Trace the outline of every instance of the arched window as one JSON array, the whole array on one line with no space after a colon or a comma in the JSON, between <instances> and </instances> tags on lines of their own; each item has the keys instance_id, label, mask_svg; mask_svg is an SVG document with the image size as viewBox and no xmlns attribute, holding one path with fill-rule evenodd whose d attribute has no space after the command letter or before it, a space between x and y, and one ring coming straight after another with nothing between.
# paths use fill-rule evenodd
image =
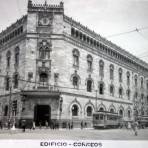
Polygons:
<instances>
[{"instance_id":1,"label":"arched window","mask_svg":"<svg viewBox=\"0 0 148 148\"><path fill-rule=\"evenodd\" d=\"M110 85L110 95L113 96L114 96L114 85Z\"/></svg>"},{"instance_id":2,"label":"arched window","mask_svg":"<svg viewBox=\"0 0 148 148\"><path fill-rule=\"evenodd\" d=\"M130 89L127 89L127 98L130 99Z\"/></svg>"},{"instance_id":3,"label":"arched window","mask_svg":"<svg viewBox=\"0 0 148 148\"><path fill-rule=\"evenodd\" d=\"M78 88L78 78L79 77L75 76L73 78L73 84L74 88Z\"/></svg>"},{"instance_id":4,"label":"arched window","mask_svg":"<svg viewBox=\"0 0 148 148\"><path fill-rule=\"evenodd\" d=\"M136 79L138 79L136 74L134 78L134 80L136 88L138 84L138 80Z\"/></svg>"},{"instance_id":5,"label":"arched window","mask_svg":"<svg viewBox=\"0 0 148 148\"><path fill-rule=\"evenodd\" d=\"M128 110L128 118L131 118L131 112L132 111Z\"/></svg>"},{"instance_id":6,"label":"arched window","mask_svg":"<svg viewBox=\"0 0 148 148\"><path fill-rule=\"evenodd\" d=\"M76 29L76 37L78 38L79 37L79 33Z\"/></svg>"},{"instance_id":7,"label":"arched window","mask_svg":"<svg viewBox=\"0 0 148 148\"><path fill-rule=\"evenodd\" d=\"M99 63L99 73L100 77L104 77L104 64L103 60L100 60Z\"/></svg>"},{"instance_id":8,"label":"arched window","mask_svg":"<svg viewBox=\"0 0 148 148\"><path fill-rule=\"evenodd\" d=\"M40 77L40 82L44 84L43 85L47 83L48 81L48 75L46 73L42 72L41 74L40 72L39 79Z\"/></svg>"},{"instance_id":9,"label":"arched window","mask_svg":"<svg viewBox=\"0 0 148 148\"><path fill-rule=\"evenodd\" d=\"M91 55L87 55L87 61L88 67L88 71L92 71L92 67L93 59Z\"/></svg>"},{"instance_id":10,"label":"arched window","mask_svg":"<svg viewBox=\"0 0 148 148\"><path fill-rule=\"evenodd\" d=\"M48 48L49 47L45 48L41 47L39 51L39 58L42 59L49 59L50 55L50 52Z\"/></svg>"},{"instance_id":11,"label":"arched window","mask_svg":"<svg viewBox=\"0 0 148 148\"><path fill-rule=\"evenodd\" d=\"M99 86L99 94L104 94L104 83L100 83Z\"/></svg>"},{"instance_id":12,"label":"arched window","mask_svg":"<svg viewBox=\"0 0 148 148\"><path fill-rule=\"evenodd\" d=\"M130 83L130 72L128 70L127 75L127 84L129 87Z\"/></svg>"},{"instance_id":13,"label":"arched window","mask_svg":"<svg viewBox=\"0 0 148 148\"><path fill-rule=\"evenodd\" d=\"M122 98L123 94L123 88L121 86L119 89L119 98Z\"/></svg>"},{"instance_id":14,"label":"arched window","mask_svg":"<svg viewBox=\"0 0 148 148\"><path fill-rule=\"evenodd\" d=\"M141 97L141 104L144 105L144 94L142 92Z\"/></svg>"},{"instance_id":15,"label":"arched window","mask_svg":"<svg viewBox=\"0 0 148 148\"><path fill-rule=\"evenodd\" d=\"M110 111L112 113L114 113L115 112L113 108L111 108Z\"/></svg>"},{"instance_id":16,"label":"arched window","mask_svg":"<svg viewBox=\"0 0 148 148\"><path fill-rule=\"evenodd\" d=\"M123 110L121 108L119 111L119 115L123 117Z\"/></svg>"},{"instance_id":17,"label":"arched window","mask_svg":"<svg viewBox=\"0 0 148 148\"><path fill-rule=\"evenodd\" d=\"M92 80L87 80L87 91L90 92L92 91Z\"/></svg>"},{"instance_id":18,"label":"arched window","mask_svg":"<svg viewBox=\"0 0 148 148\"><path fill-rule=\"evenodd\" d=\"M119 82L122 82L122 70L123 69L119 68Z\"/></svg>"},{"instance_id":19,"label":"arched window","mask_svg":"<svg viewBox=\"0 0 148 148\"><path fill-rule=\"evenodd\" d=\"M77 105L73 105L72 108L72 116L78 116L79 109Z\"/></svg>"},{"instance_id":20,"label":"arched window","mask_svg":"<svg viewBox=\"0 0 148 148\"><path fill-rule=\"evenodd\" d=\"M44 41L40 42L39 47L39 58L42 59L49 59L50 57L50 53L51 49L49 48L52 46L50 42L49 44L46 40L42 40Z\"/></svg>"},{"instance_id":21,"label":"arched window","mask_svg":"<svg viewBox=\"0 0 148 148\"><path fill-rule=\"evenodd\" d=\"M15 66L18 66L19 64L19 50L20 52L19 47L16 47L15 50Z\"/></svg>"},{"instance_id":22,"label":"arched window","mask_svg":"<svg viewBox=\"0 0 148 148\"><path fill-rule=\"evenodd\" d=\"M19 77L18 73L15 73L14 76L14 88L18 88L18 83Z\"/></svg>"},{"instance_id":23,"label":"arched window","mask_svg":"<svg viewBox=\"0 0 148 148\"><path fill-rule=\"evenodd\" d=\"M11 67L10 66L11 54L11 52L9 50L6 55L6 57L7 63L6 61L7 65L7 68Z\"/></svg>"},{"instance_id":24,"label":"arched window","mask_svg":"<svg viewBox=\"0 0 148 148\"><path fill-rule=\"evenodd\" d=\"M72 83L72 84L74 87L75 88L79 88L80 80L79 74L78 76L76 69L73 75L72 73L71 79Z\"/></svg>"},{"instance_id":25,"label":"arched window","mask_svg":"<svg viewBox=\"0 0 148 148\"><path fill-rule=\"evenodd\" d=\"M74 61L73 65L77 67L79 67L79 55L80 55L78 50L76 49L74 49L73 52L73 63Z\"/></svg>"},{"instance_id":26,"label":"arched window","mask_svg":"<svg viewBox=\"0 0 148 148\"><path fill-rule=\"evenodd\" d=\"M104 111L104 108L102 107L100 107L99 111Z\"/></svg>"},{"instance_id":27,"label":"arched window","mask_svg":"<svg viewBox=\"0 0 148 148\"><path fill-rule=\"evenodd\" d=\"M87 114L87 116L92 116L92 107L90 106L88 106L86 110Z\"/></svg>"},{"instance_id":28,"label":"arched window","mask_svg":"<svg viewBox=\"0 0 148 148\"><path fill-rule=\"evenodd\" d=\"M71 28L71 35L74 36L75 36L75 29L73 28Z\"/></svg>"},{"instance_id":29,"label":"arched window","mask_svg":"<svg viewBox=\"0 0 148 148\"><path fill-rule=\"evenodd\" d=\"M110 66L110 80L113 80L114 78L114 65L112 63Z\"/></svg>"}]
</instances>

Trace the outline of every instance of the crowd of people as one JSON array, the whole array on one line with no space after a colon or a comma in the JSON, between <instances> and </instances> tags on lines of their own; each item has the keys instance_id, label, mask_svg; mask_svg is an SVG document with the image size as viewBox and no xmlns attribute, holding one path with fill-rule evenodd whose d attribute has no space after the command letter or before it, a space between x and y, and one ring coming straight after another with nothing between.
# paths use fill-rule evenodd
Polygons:
<instances>
[{"instance_id":1,"label":"crowd of people","mask_svg":"<svg viewBox=\"0 0 148 148\"><path fill-rule=\"evenodd\" d=\"M61 125L59 125L59 122L50 122L50 125L48 121L45 121L43 124L41 121L37 124L39 124L38 127L40 129L42 129L43 126L48 129L48 128L53 129L59 129L59 127L66 128L64 129L69 129L69 130L74 128L73 120L72 122L67 122L69 121L61 123ZM134 133L135 136L139 135L138 134L138 129L144 128L144 125L141 124L136 121L131 121L133 122L126 122L126 124L120 123L119 127L120 129L124 127L128 129L131 129ZM28 127L28 122L27 124L26 120L22 120L20 126L21 127L23 132L25 132L26 128L30 127L29 128L31 129L29 130L34 130L36 129L36 125L35 121L32 121L31 124L30 123ZM7 124L4 126L7 127L9 129L14 129L15 127L16 126L9 121L11 120L8 120ZM87 123L83 121L81 121L79 126L80 126L81 129L87 128ZM1 121L0 122L0 129L3 129L3 125Z\"/></svg>"}]
</instances>

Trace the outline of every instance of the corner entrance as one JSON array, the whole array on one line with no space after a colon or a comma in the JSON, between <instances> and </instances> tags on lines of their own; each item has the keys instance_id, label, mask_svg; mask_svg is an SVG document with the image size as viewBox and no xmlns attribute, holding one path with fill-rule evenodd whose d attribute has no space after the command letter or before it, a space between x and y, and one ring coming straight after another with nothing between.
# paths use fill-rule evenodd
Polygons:
<instances>
[{"instance_id":1,"label":"corner entrance","mask_svg":"<svg viewBox=\"0 0 148 148\"><path fill-rule=\"evenodd\" d=\"M50 126L51 114L51 107L48 105L36 105L34 109L34 120L36 124L36 126L40 126L39 125L40 122L42 126L46 126L45 125L46 120L49 124Z\"/></svg>"}]
</instances>

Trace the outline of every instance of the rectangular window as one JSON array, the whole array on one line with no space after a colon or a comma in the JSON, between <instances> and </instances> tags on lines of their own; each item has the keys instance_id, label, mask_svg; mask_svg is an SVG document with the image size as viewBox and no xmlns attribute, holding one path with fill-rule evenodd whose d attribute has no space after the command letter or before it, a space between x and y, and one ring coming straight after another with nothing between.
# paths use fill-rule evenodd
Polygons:
<instances>
[{"instance_id":1,"label":"rectangular window","mask_svg":"<svg viewBox=\"0 0 148 148\"><path fill-rule=\"evenodd\" d=\"M10 66L10 57L7 57L7 68L11 67Z\"/></svg>"},{"instance_id":2,"label":"rectangular window","mask_svg":"<svg viewBox=\"0 0 148 148\"><path fill-rule=\"evenodd\" d=\"M88 71L92 71L92 62L90 61L88 61Z\"/></svg>"},{"instance_id":3,"label":"rectangular window","mask_svg":"<svg viewBox=\"0 0 148 148\"><path fill-rule=\"evenodd\" d=\"M78 66L77 67L79 66L79 57L78 56L74 56L74 66Z\"/></svg>"},{"instance_id":4,"label":"rectangular window","mask_svg":"<svg viewBox=\"0 0 148 148\"><path fill-rule=\"evenodd\" d=\"M17 112L17 100L14 100L12 103L12 110L13 116L16 116Z\"/></svg>"},{"instance_id":5,"label":"rectangular window","mask_svg":"<svg viewBox=\"0 0 148 148\"><path fill-rule=\"evenodd\" d=\"M19 64L19 53L16 53L15 56L15 65L18 66Z\"/></svg>"},{"instance_id":6,"label":"rectangular window","mask_svg":"<svg viewBox=\"0 0 148 148\"><path fill-rule=\"evenodd\" d=\"M6 83L5 90L7 90L8 91L10 87L10 78L8 77L6 77Z\"/></svg>"},{"instance_id":7,"label":"rectangular window","mask_svg":"<svg viewBox=\"0 0 148 148\"><path fill-rule=\"evenodd\" d=\"M130 83L130 78L131 77L127 76L127 84L129 87Z\"/></svg>"},{"instance_id":8,"label":"rectangular window","mask_svg":"<svg viewBox=\"0 0 148 148\"><path fill-rule=\"evenodd\" d=\"M119 73L119 82L122 82L122 73Z\"/></svg>"}]
</instances>

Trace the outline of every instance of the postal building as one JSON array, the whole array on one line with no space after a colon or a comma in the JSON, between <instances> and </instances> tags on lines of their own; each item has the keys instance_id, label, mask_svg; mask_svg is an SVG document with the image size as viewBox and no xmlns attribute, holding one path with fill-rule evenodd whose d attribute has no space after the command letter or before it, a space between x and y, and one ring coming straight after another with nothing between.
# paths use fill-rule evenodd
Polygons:
<instances>
[{"instance_id":1,"label":"postal building","mask_svg":"<svg viewBox=\"0 0 148 148\"><path fill-rule=\"evenodd\" d=\"M47 120L49 122L49 126L52 122L56 122L62 125L67 122L72 122L74 127L79 127L81 122L86 122L88 127L92 127L92 116L93 112L101 110L117 113L122 116L124 121L132 121L138 116L144 116L148 115L148 64L138 58L97 34L81 24L64 14L64 5L61 1L59 5L50 5L45 2L44 4L35 4L30 0L29 0L27 14L0 33L0 120L4 122L9 119L14 120L18 125L21 120L25 120L29 123L35 120L36 126L41 122L43 126Z\"/></svg>"}]
</instances>

